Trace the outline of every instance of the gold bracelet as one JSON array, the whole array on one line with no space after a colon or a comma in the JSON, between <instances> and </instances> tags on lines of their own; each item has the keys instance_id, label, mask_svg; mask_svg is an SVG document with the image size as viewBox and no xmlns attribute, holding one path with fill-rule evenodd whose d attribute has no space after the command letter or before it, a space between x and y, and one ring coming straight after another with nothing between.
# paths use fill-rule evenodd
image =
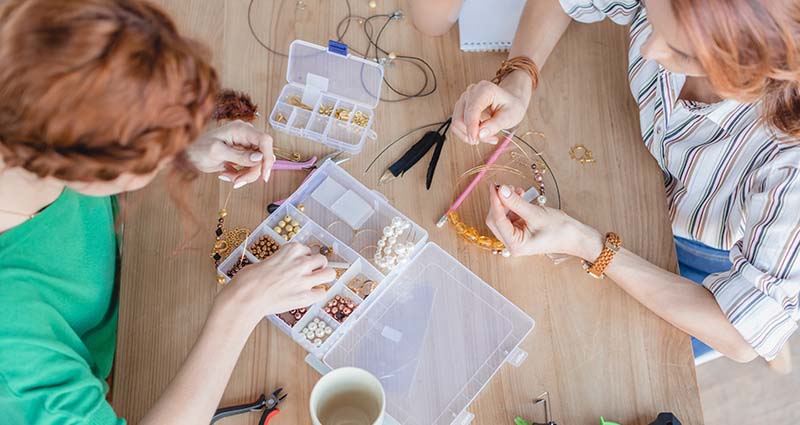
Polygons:
<instances>
[{"instance_id":1,"label":"gold bracelet","mask_svg":"<svg viewBox=\"0 0 800 425\"><path fill-rule=\"evenodd\" d=\"M606 234L604 247L593 264L583 260L583 268L589 275L597 279L601 279L604 278L604 273L621 246L622 242L620 237L616 233L610 232Z\"/></svg>"}]
</instances>

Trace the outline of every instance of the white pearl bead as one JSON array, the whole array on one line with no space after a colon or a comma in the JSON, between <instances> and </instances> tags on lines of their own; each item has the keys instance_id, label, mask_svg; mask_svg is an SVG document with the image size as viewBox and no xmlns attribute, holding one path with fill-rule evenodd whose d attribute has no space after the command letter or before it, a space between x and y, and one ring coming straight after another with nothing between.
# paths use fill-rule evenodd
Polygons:
<instances>
[{"instance_id":1,"label":"white pearl bead","mask_svg":"<svg viewBox=\"0 0 800 425\"><path fill-rule=\"evenodd\" d=\"M321 322L321 320L317 317L315 317L312 322L317 323Z\"/></svg>"},{"instance_id":2,"label":"white pearl bead","mask_svg":"<svg viewBox=\"0 0 800 425\"><path fill-rule=\"evenodd\" d=\"M378 253L374 256L374 260L377 261L381 260L384 257Z\"/></svg>"},{"instance_id":3,"label":"white pearl bead","mask_svg":"<svg viewBox=\"0 0 800 425\"><path fill-rule=\"evenodd\" d=\"M541 206L543 206L545 205L547 201L547 197L544 195L539 195L536 199L537 203Z\"/></svg>"},{"instance_id":4,"label":"white pearl bead","mask_svg":"<svg viewBox=\"0 0 800 425\"><path fill-rule=\"evenodd\" d=\"M324 330L324 333L328 335L332 333L332 328L330 326L326 326Z\"/></svg>"},{"instance_id":5,"label":"white pearl bead","mask_svg":"<svg viewBox=\"0 0 800 425\"><path fill-rule=\"evenodd\" d=\"M405 255L406 253L406 248L404 245L400 244L396 245L395 245L393 249L395 254L400 255Z\"/></svg>"},{"instance_id":6,"label":"white pearl bead","mask_svg":"<svg viewBox=\"0 0 800 425\"><path fill-rule=\"evenodd\" d=\"M387 237L395 236L394 235L395 233L393 228L389 227L385 227L383 231L383 235Z\"/></svg>"},{"instance_id":7,"label":"white pearl bead","mask_svg":"<svg viewBox=\"0 0 800 425\"><path fill-rule=\"evenodd\" d=\"M389 264L396 262L397 258L394 254L391 254L387 256L386 259Z\"/></svg>"},{"instance_id":8,"label":"white pearl bead","mask_svg":"<svg viewBox=\"0 0 800 425\"><path fill-rule=\"evenodd\" d=\"M308 324L308 328L309 330L314 331L318 328L317 322L312 322Z\"/></svg>"},{"instance_id":9,"label":"white pearl bead","mask_svg":"<svg viewBox=\"0 0 800 425\"><path fill-rule=\"evenodd\" d=\"M384 239L380 239L377 243L377 246L380 247L384 247L386 243Z\"/></svg>"},{"instance_id":10,"label":"white pearl bead","mask_svg":"<svg viewBox=\"0 0 800 425\"><path fill-rule=\"evenodd\" d=\"M388 255L393 253L393 247L391 246L386 246L383 251L385 255Z\"/></svg>"},{"instance_id":11,"label":"white pearl bead","mask_svg":"<svg viewBox=\"0 0 800 425\"><path fill-rule=\"evenodd\" d=\"M404 230L409 228L410 227L410 223L408 221L404 221L402 225L402 229Z\"/></svg>"},{"instance_id":12,"label":"white pearl bead","mask_svg":"<svg viewBox=\"0 0 800 425\"><path fill-rule=\"evenodd\" d=\"M325 334L325 330L321 328L318 328L315 332L315 336L320 338L324 336Z\"/></svg>"},{"instance_id":13,"label":"white pearl bead","mask_svg":"<svg viewBox=\"0 0 800 425\"><path fill-rule=\"evenodd\" d=\"M396 226L403 223L403 220L399 217L394 217L391 222L392 224L392 225Z\"/></svg>"},{"instance_id":14,"label":"white pearl bead","mask_svg":"<svg viewBox=\"0 0 800 425\"><path fill-rule=\"evenodd\" d=\"M314 340L314 344L316 347L320 347L322 344L322 340L318 338Z\"/></svg>"},{"instance_id":15,"label":"white pearl bead","mask_svg":"<svg viewBox=\"0 0 800 425\"><path fill-rule=\"evenodd\" d=\"M501 253L502 256L506 258L510 257L511 256L510 252L506 249L504 249Z\"/></svg>"},{"instance_id":16,"label":"white pearl bead","mask_svg":"<svg viewBox=\"0 0 800 425\"><path fill-rule=\"evenodd\" d=\"M397 241L396 237L389 237L388 240L388 244L390 245L394 245L398 242Z\"/></svg>"},{"instance_id":17,"label":"white pearl bead","mask_svg":"<svg viewBox=\"0 0 800 425\"><path fill-rule=\"evenodd\" d=\"M309 331L311 332L307 332L305 335L308 340L313 340L315 336L313 331Z\"/></svg>"}]
</instances>

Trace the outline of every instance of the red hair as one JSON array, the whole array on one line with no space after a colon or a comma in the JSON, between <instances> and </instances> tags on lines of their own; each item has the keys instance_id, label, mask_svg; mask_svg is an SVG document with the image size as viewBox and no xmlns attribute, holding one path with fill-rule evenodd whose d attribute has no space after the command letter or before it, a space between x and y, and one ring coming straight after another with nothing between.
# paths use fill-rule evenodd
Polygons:
<instances>
[{"instance_id":1,"label":"red hair","mask_svg":"<svg viewBox=\"0 0 800 425\"><path fill-rule=\"evenodd\" d=\"M671 0L674 12L695 47L696 54L713 86L724 96L745 102L761 101L764 120L773 127L794 138L800 138L800 54L798 42L800 38L800 1L794 0Z\"/></svg>"},{"instance_id":2,"label":"red hair","mask_svg":"<svg viewBox=\"0 0 800 425\"><path fill-rule=\"evenodd\" d=\"M66 181L110 181L124 173L145 174L153 172L164 159L176 158L175 168L191 174L182 152L200 133L210 117L218 87L217 76L200 45L180 35L171 19L157 7L140 0L9 0L0 9L0 156L7 167L21 167L41 177L51 176Z\"/></svg>"}]
</instances>

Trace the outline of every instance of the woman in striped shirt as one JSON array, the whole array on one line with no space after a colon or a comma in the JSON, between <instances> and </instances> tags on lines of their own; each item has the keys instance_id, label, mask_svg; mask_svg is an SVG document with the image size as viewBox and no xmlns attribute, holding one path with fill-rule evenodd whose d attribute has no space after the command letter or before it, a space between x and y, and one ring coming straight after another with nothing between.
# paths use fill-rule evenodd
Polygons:
<instances>
[{"instance_id":1,"label":"woman in striped shirt","mask_svg":"<svg viewBox=\"0 0 800 425\"><path fill-rule=\"evenodd\" d=\"M525 57L542 67L572 18L585 23L610 18L616 23L630 25L629 77L632 94L638 102L643 141L662 167L682 276L672 274L621 248L605 272L622 288L661 317L734 360L749 361L759 355L769 360L788 351L781 348L797 328L800 285L800 136L800 0L646 0L599 0L539 0L526 3L509 57ZM488 225L514 255L568 253L593 262L604 247L603 235L559 211L527 204L512 188L502 187L492 195ZM523 119L534 88L528 73L516 69L498 85L484 81L469 87L454 107L452 132L468 143L497 143L500 129L513 127ZM431 19L419 2L412 2L412 16L421 30L432 33L443 32L448 21ZM443 9L459 0L435 3ZM694 340L696 355L705 346ZM511 223L509 211L522 218Z\"/></svg>"}]
</instances>

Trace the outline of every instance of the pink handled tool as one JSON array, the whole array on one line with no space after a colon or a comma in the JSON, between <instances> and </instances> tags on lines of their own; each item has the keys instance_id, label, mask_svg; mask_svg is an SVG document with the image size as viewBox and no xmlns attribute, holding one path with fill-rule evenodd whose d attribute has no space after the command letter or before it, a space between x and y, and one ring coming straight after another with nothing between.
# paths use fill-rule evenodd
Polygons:
<instances>
[{"instance_id":1,"label":"pink handled tool","mask_svg":"<svg viewBox=\"0 0 800 425\"><path fill-rule=\"evenodd\" d=\"M313 155L310 159L304 162L297 162L282 160L277 160L273 165L272 170L294 170L296 171L310 169L314 166L317 161L317 157Z\"/></svg>"},{"instance_id":2,"label":"pink handled tool","mask_svg":"<svg viewBox=\"0 0 800 425\"><path fill-rule=\"evenodd\" d=\"M309 171L309 174L304 178L303 182L305 182L323 163L329 159L333 161L337 164L341 164L349 160L349 158L336 159L344 152L339 151L326 155L319 159L315 156L304 162L296 162L281 160L276 161L271 170L298 170ZM282 199L268 205L267 209L270 214L272 212L286 200Z\"/></svg>"},{"instance_id":3,"label":"pink handled tool","mask_svg":"<svg viewBox=\"0 0 800 425\"><path fill-rule=\"evenodd\" d=\"M511 142L514 136L514 130L501 130L506 136L489 158L484 165L485 166L480 172L476 174L467 187L457 198L442 217L438 221L436 225L440 228L444 226L447 222L449 213L457 210L471 192L481 180L487 172L489 167L495 163L499 157L505 150Z\"/></svg>"}]
</instances>

